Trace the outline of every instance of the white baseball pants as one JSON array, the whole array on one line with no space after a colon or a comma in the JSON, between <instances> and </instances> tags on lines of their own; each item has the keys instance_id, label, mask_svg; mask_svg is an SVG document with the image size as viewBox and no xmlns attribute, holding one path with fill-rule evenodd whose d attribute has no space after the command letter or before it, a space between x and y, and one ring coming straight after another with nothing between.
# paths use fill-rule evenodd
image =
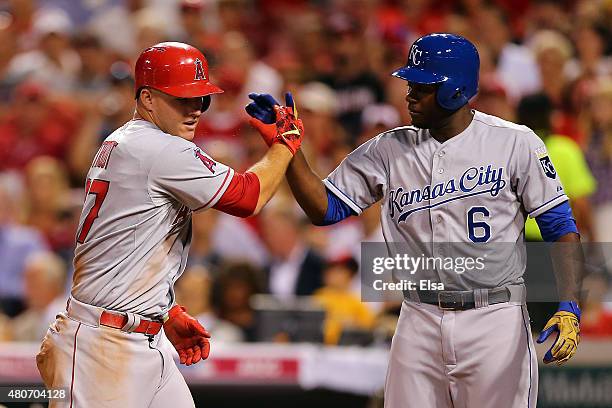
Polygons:
<instances>
[{"instance_id":1,"label":"white baseball pants","mask_svg":"<svg viewBox=\"0 0 612 408\"><path fill-rule=\"evenodd\" d=\"M395 334L393 338L385 388L385 408L536 408L538 382L537 359L529 326L529 321L526 306L513 303L501 303L481 308L462 311L445 311L434 305L404 301Z\"/></svg>"},{"instance_id":2,"label":"white baseball pants","mask_svg":"<svg viewBox=\"0 0 612 408\"><path fill-rule=\"evenodd\" d=\"M120 330L99 325L94 312L80 316L70 316L65 312L59 313L56 320L49 328L36 358L38 368L46 387L65 387L69 393L67 401L50 403L50 408L83 408L87 407L114 408L191 408L195 407L191 394L172 357L170 343L161 330L151 341L144 334L124 332Z\"/></svg>"}]
</instances>

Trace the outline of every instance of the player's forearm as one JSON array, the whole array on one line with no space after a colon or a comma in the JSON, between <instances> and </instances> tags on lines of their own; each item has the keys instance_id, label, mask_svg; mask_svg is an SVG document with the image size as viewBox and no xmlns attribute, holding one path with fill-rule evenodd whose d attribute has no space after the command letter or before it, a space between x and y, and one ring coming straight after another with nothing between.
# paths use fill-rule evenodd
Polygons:
<instances>
[{"instance_id":1,"label":"player's forearm","mask_svg":"<svg viewBox=\"0 0 612 408\"><path fill-rule=\"evenodd\" d=\"M256 174L259 180L260 186L259 196L255 210L253 214L258 214L275 193L283 179L288 166L292 158L291 152L283 144L273 144L264 157L258 162L251 167L248 171Z\"/></svg>"},{"instance_id":2,"label":"player's forearm","mask_svg":"<svg viewBox=\"0 0 612 408\"><path fill-rule=\"evenodd\" d=\"M576 223L580 229L580 235L588 241L592 240L593 234L593 228L592 211L590 203L588 197L581 197L572 200L572 208L576 221Z\"/></svg>"},{"instance_id":3,"label":"player's forearm","mask_svg":"<svg viewBox=\"0 0 612 408\"><path fill-rule=\"evenodd\" d=\"M568 233L559 238L551 247L551 256L555 275L557 283L558 294L561 301L570 301L579 302L580 298L581 286L582 279L584 275L584 264L585 262L579 235L575 233Z\"/></svg>"},{"instance_id":4,"label":"player's forearm","mask_svg":"<svg viewBox=\"0 0 612 408\"><path fill-rule=\"evenodd\" d=\"M324 184L316 173L311 169L302 152L298 151L287 169L287 180L294 196L299 204L311 221L315 224L320 224L325 217L328 203L326 190Z\"/></svg>"}]
</instances>

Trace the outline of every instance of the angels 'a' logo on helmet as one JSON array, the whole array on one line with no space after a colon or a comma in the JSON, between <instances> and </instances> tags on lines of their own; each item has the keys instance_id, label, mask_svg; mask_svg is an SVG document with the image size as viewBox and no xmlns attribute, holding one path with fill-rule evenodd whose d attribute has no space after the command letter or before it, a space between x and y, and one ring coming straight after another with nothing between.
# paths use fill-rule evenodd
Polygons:
<instances>
[{"instance_id":1,"label":"angels 'a' logo on helmet","mask_svg":"<svg viewBox=\"0 0 612 408\"><path fill-rule=\"evenodd\" d=\"M199 58L195 58L195 80L206 80L206 75L205 75L203 67L202 62Z\"/></svg>"}]
</instances>

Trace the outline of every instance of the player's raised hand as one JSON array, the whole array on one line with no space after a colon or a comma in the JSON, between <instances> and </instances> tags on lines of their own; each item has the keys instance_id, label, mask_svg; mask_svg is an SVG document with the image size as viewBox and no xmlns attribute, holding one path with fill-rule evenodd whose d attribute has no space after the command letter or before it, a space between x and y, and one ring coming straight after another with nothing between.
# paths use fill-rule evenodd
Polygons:
<instances>
[{"instance_id":1,"label":"player's raised hand","mask_svg":"<svg viewBox=\"0 0 612 408\"><path fill-rule=\"evenodd\" d=\"M195 318L186 313L185 308L179 305L175 305L168 313L168 319L163 325L165 334L178 352L181 364L190 365L207 358L210 352L209 333Z\"/></svg>"},{"instance_id":2,"label":"player's raised hand","mask_svg":"<svg viewBox=\"0 0 612 408\"><path fill-rule=\"evenodd\" d=\"M263 94L251 93L247 96L254 102L249 103L245 108L246 112L252 117L260 121L265 124L275 124L276 120L276 114L275 116L274 106L280 106L280 104L271 94Z\"/></svg>"},{"instance_id":3,"label":"player's raised hand","mask_svg":"<svg viewBox=\"0 0 612 408\"><path fill-rule=\"evenodd\" d=\"M551 362L555 362L560 365L569 360L575 353L580 340L580 328L579 324L580 318L580 310L575 302L560 302L559 309L548 322L537 339L537 343L543 343L553 332L557 332L557 337L551 347L546 353L543 360L546 364Z\"/></svg>"},{"instance_id":4,"label":"player's raised hand","mask_svg":"<svg viewBox=\"0 0 612 408\"><path fill-rule=\"evenodd\" d=\"M303 123L297 116L297 110L293 97L291 93L286 93L285 98L286 106L281 106L270 94L255 94L253 93L248 95L253 101L244 108L251 117L249 122L262 136L267 145L270 146L275 143L282 143L286 145L293 155L299 149L304 131Z\"/></svg>"}]
</instances>

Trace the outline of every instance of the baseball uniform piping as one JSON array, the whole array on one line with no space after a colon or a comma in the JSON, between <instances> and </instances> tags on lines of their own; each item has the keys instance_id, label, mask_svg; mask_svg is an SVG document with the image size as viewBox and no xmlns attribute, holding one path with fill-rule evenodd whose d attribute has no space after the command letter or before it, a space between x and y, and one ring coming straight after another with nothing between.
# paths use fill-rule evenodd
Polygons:
<instances>
[{"instance_id":1,"label":"baseball uniform piping","mask_svg":"<svg viewBox=\"0 0 612 408\"><path fill-rule=\"evenodd\" d=\"M531 386L532 388L532 363L531 350L529 340L530 333L526 325L524 311L523 307L521 305L521 311L522 315L523 325L525 329L527 338L527 346L529 358L529 382L528 399L528 403L527 408L530 408Z\"/></svg>"},{"instance_id":2,"label":"baseball uniform piping","mask_svg":"<svg viewBox=\"0 0 612 408\"><path fill-rule=\"evenodd\" d=\"M336 186L327 178L323 180L323 182L327 188L350 207L359 215L363 211L352 199Z\"/></svg>"},{"instance_id":3,"label":"baseball uniform piping","mask_svg":"<svg viewBox=\"0 0 612 408\"><path fill-rule=\"evenodd\" d=\"M544 203L529 213L530 218L534 218L536 217L550 208L551 208L564 201L568 200L569 198L564 193Z\"/></svg>"},{"instance_id":4,"label":"baseball uniform piping","mask_svg":"<svg viewBox=\"0 0 612 408\"><path fill-rule=\"evenodd\" d=\"M226 175L220 187L210 200L207 203L193 211L198 211L204 208L205 208L214 201L217 196L223 190L224 192L228 184L226 184L226 183L231 172L233 178L234 171L230 168L226 173Z\"/></svg>"},{"instance_id":5,"label":"baseball uniform piping","mask_svg":"<svg viewBox=\"0 0 612 408\"><path fill-rule=\"evenodd\" d=\"M77 345L77 337L79 330L81 326L81 322L79 324L76 331L75 330L74 341L73 351L72 366L72 374L71 378L70 395L70 408L74 407L73 406L73 390L74 386L75 368L76 355Z\"/></svg>"}]
</instances>

